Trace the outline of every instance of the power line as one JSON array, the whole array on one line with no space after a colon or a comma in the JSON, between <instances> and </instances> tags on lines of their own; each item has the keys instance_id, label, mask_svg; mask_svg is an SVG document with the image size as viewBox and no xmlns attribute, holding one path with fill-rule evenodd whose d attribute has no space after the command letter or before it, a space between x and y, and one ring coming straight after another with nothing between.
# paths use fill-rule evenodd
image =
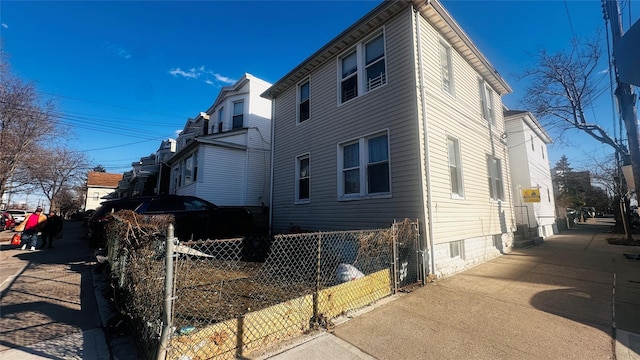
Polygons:
<instances>
[{"instance_id":1,"label":"power line","mask_svg":"<svg viewBox=\"0 0 640 360\"><path fill-rule=\"evenodd\" d=\"M73 97L59 94L36 91L36 92L41 94L46 95L57 97L64 98L90 103L107 106L121 109L134 111L139 112L165 116L172 117L181 117L177 115L175 115L162 113L145 110L136 109L118 105L111 104L90 100Z\"/></svg>"}]
</instances>

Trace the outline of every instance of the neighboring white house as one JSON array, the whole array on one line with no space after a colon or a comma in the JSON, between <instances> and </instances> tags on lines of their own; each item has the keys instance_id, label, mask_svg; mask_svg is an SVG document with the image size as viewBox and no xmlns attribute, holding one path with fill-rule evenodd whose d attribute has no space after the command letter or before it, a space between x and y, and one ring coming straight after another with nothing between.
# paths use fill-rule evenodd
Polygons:
<instances>
[{"instance_id":1,"label":"neighboring white house","mask_svg":"<svg viewBox=\"0 0 640 360\"><path fill-rule=\"evenodd\" d=\"M122 174L109 173L103 172L96 172L92 171L88 173L87 180L87 190L85 202L85 210L96 209L107 195L108 196L116 191L119 181L123 178Z\"/></svg>"},{"instance_id":2,"label":"neighboring white house","mask_svg":"<svg viewBox=\"0 0 640 360\"><path fill-rule=\"evenodd\" d=\"M276 82L264 95L273 100L273 169L271 201L271 225L274 232L286 232L293 226L308 230L344 230L386 228L395 220L418 219L430 273L439 276L451 274L510 250L515 229L507 148L501 96L512 91L439 1L385 1Z\"/></svg>"},{"instance_id":3,"label":"neighboring white house","mask_svg":"<svg viewBox=\"0 0 640 360\"><path fill-rule=\"evenodd\" d=\"M174 156L167 162L171 167L170 193L197 196L221 206L267 206L269 202L271 107L271 102L260 96L271 84L249 74L245 75L233 85L222 88L216 100L208 110L187 121L183 130L177 138L177 150Z\"/></svg>"},{"instance_id":4,"label":"neighboring white house","mask_svg":"<svg viewBox=\"0 0 640 360\"><path fill-rule=\"evenodd\" d=\"M140 160L132 163L132 170L125 172L118 184L117 193L114 197L119 198L144 195L165 194L169 194L170 170L166 162L172 157L176 150L176 140L172 139L162 141L157 151L149 156L141 157Z\"/></svg>"},{"instance_id":5,"label":"neighboring white house","mask_svg":"<svg viewBox=\"0 0 640 360\"><path fill-rule=\"evenodd\" d=\"M509 152L512 188L515 216L518 227L527 238L533 231L533 236L546 237L557 233L554 193L547 148L547 144L552 144L552 140L534 116L529 111L509 110L504 109L504 114Z\"/></svg>"}]
</instances>

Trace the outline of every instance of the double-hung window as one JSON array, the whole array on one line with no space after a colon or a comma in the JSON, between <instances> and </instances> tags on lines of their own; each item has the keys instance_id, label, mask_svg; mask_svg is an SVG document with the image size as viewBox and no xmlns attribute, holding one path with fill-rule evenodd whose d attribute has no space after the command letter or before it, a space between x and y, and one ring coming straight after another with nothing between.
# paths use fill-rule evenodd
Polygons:
<instances>
[{"instance_id":1,"label":"double-hung window","mask_svg":"<svg viewBox=\"0 0 640 360\"><path fill-rule=\"evenodd\" d=\"M309 202L310 198L310 161L309 154L305 154L297 157L296 162L296 203L305 203Z\"/></svg>"},{"instance_id":2,"label":"double-hung window","mask_svg":"<svg viewBox=\"0 0 640 360\"><path fill-rule=\"evenodd\" d=\"M483 118L489 123L493 124L495 120L495 112L493 100L493 91L489 85L483 80L479 80L479 86L481 105L481 109Z\"/></svg>"},{"instance_id":3,"label":"double-hung window","mask_svg":"<svg viewBox=\"0 0 640 360\"><path fill-rule=\"evenodd\" d=\"M532 151L535 151L535 148L534 139L532 135L530 135L531 147Z\"/></svg>"},{"instance_id":4,"label":"double-hung window","mask_svg":"<svg viewBox=\"0 0 640 360\"><path fill-rule=\"evenodd\" d=\"M244 126L244 101L233 102L233 112L232 125L232 129L236 129L243 128Z\"/></svg>"},{"instance_id":5,"label":"double-hung window","mask_svg":"<svg viewBox=\"0 0 640 360\"><path fill-rule=\"evenodd\" d=\"M490 196L491 200L504 200L503 180L502 177L501 160L490 155L487 156L488 181Z\"/></svg>"},{"instance_id":6,"label":"double-hung window","mask_svg":"<svg viewBox=\"0 0 640 360\"><path fill-rule=\"evenodd\" d=\"M447 137L449 169L451 191L452 197L459 198L464 197L462 177L460 154L460 149L459 140L452 137Z\"/></svg>"},{"instance_id":7,"label":"double-hung window","mask_svg":"<svg viewBox=\"0 0 640 360\"><path fill-rule=\"evenodd\" d=\"M192 158L191 156L184 160L183 174L184 180L184 184L190 184L192 181Z\"/></svg>"},{"instance_id":8,"label":"double-hung window","mask_svg":"<svg viewBox=\"0 0 640 360\"><path fill-rule=\"evenodd\" d=\"M389 147L388 134L384 132L350 141L339 145L339 192L338 196L341 198L360 198L368 196L382 195L386 195L390 193L390 178Z\"/></svg>"},{"instance_id":9,"label":"double-hung window","mask_svg":"<svg viewBox=\"0 0 640 360\"><path fill-rule=\"evenodd\" d=\"M453 95L453 76L452 69L451 48L447 44L440 40L439 44L439 48L440 62L442 82L442 89L448 93Z\"/></svg>"},{"instance_id":10,"label":"double-hung window","mask_svg":"<svg viewBox=\"0 0 640 360\"><path fill-rule=\"evenodd\" d=\"M191 156L192 160L192 180L193 182L197 181L198 177L198 153L197 151Z\"/></svg>"},{"instance_id":11,"label":"double-hung window","mask_svg":"<svg viewBox=\"0 0 640 360\"><path fill-rule=\"evenodd\" d=\"M183 181L180 182L184 185L187 185L196 181L197 180L198 162L198 153L196 152L191 155L182 161L181 167L182 169L182 175Z\"/></svg>"},{"instance_id":12,"label":"double-hung window","mask_svg":"<svg viewBox=\"0 0 640 360\"><path fill-rule=\"evenodd\" d=\"M309 80L304 81L306 82L301 83L298 87L298 123L308 120L310 117L310 89Z\"/></svg>"},{"instance_id":13,"label":"double-hung window","mask_svg":"<svg viewBox=\"0 0 640 360\"><path fill-rule=\"evenodd\" d=\"M224 113L224 107L221 107L218 111L218 119L217 123L218 127L218 131L219 133L223 131Z\"/></svg>"},{"instance_id":14,"label":"double-hung window","mask_svg":"<svg viewBox=\"0 0 640 360\"><path fill-rule=\"evenodd\" d=\"M340 90L340 96L341 102L346 102L358 96L374 89L386 83L386 64L384 34L382 33L365 42L357 44L355 48L345 55L339 58Z\"/></svg>"}]
</instances>

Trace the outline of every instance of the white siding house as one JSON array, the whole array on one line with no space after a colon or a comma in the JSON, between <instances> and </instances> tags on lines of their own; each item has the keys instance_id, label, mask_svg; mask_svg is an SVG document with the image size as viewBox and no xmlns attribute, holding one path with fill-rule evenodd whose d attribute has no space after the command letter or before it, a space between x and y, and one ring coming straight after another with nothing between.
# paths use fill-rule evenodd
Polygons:
<instances>
[{"instance_id":1,"label":"white siding house","mask_svg":"<svg viewBox=\"0 0 640 360\"><path fill-rule=\"evenodd\" d=\"M279 80L263 95L273 100L273 169L271 201L271 225L274 232L286 232L293 226L308 230L351 230L389 227L394 220L415 219L420 220L423 247L428 254L427 270L437 276L447 275L510 250L515 228L504 124L501 97L512 90L439 2L435 1L384 1L374 9Z\"/></svg>"},{"instance_id":2,"label":"white siding house","mask_svg":"<svg viewBox=\"0 0 640 360\"><path fill-rule=\"evenodd\" d=\"M514 209L517 225L527 238L531 233L535 236L544 238L557 233L554 192L550 169L547 146L552 140L534 116L529 111L505 110L504 114L509 152ZM539 201L529 201L526 191L535 193L536 188Z\"/></svg>"},{"instance_id":3,"label":"white siding house","mask_svg":"<svg viewBox=\"0 0 640 360\"><path fill-rule=\"evenodd\" d=\"M189 119L177 140L177 152L169 161L171 168L171 178L170 193L182 195L195 195L220 206L234 206L259 207L266 206L269 202L271 109L271 102L260 96L271 84L249 74L245 75L233 85L222 88L216 100L210 108L193 119Z\"/></svg>"},{"instance_id":4,"label":"white siding house","mask_svg":"<svg viewBox=\"0 0 640 360\"><path fill-rule=\"evenodd\" d=\"M85 201L85 210L97 209L104 200L107 197L115 193L118 186L119 181L123 178L123 174L89 171L87 178L87 191Z\"/></svg>"}]
</instances>

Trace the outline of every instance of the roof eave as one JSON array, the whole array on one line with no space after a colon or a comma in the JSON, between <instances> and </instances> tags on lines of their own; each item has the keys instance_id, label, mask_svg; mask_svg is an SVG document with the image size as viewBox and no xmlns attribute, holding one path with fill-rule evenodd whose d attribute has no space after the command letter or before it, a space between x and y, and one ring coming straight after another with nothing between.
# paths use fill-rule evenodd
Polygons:
<instances>
[{"instance_id":1,"label":"roof eave","mask_svg":"<svg viewBox=\"0 0 640 360\"><path fill-rule=\"evenodd\" d=\"M377 28L409 6L413 6L420 11L423 17L433 25L479 73L500 95L511 93L512 89L489 62L445 9L438 0L403 0L401 1L384 1L355 23L313 54L279 80L272 86L260 95L264 98L273 99L280 95L284 90L296 84L303 79L316 68L327 61L334 58L347 49L372 30Z\"/></svg>"},{"instance_id":2,"label":"roof eave","mask_svg":"<svg viewBox=\"0 0 640 360\"><path fill-rule=\"evenodd\" d=\"M442 5L439 1L435 0L426 1L430 6L421 6L426 2L423 0L412 0L414 5L419 9L423 17L433 25L438 31L469 63L492 87L495 90L502 95L511 93L512 89L475 45L467 35Z\"/></svg>"},{"instance_id":3,"label":"roof eave","mask_svg":"<svg viewBox=\"0 0 640 360\"><path fill-rule=\"evenodd\" d=\"M389 19L408 7L411 3L407 1L384 1L313 54L276 82L271 87L261 94L261 96L270 99L274 99L284 90L296 84L303 79L316 68L351 47L357 41L367 34L371 30L377 28Z\"/></svg>"}]
</instances>

